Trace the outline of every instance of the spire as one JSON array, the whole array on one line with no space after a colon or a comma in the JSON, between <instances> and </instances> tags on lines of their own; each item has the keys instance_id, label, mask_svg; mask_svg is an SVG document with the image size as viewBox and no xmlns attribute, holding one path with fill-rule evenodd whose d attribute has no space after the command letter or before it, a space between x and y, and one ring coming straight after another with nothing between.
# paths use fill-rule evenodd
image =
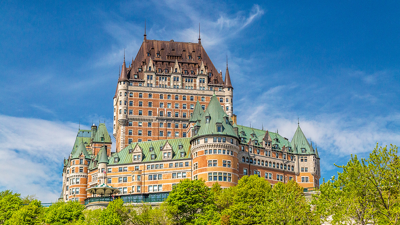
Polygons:
<instances>
[{"instance_id":1,"label":"spire","mask_svg":"<svg viewBox=\"0 0 400 225\"><path fill-rule=\"evenodd\" d=\"M146 30L146 21L145 19L144 33L144 41L148 40L147 39Z\"/></svg>"},{"instance_id":2,"label":"spire","mask_svg":"<svg viewBox=\"0 0 400 225\"><path fill-rule=\"evenodd\" d=\"M122 66L122 68L119 80L117 81L126 81L128 80L127 75L126 69L125 56L125 48L124 50L124 60Z\"/></svg>"},{"instance_id":3,"label":"spire","mask_svg":"<svg viewBox=\"0 0 400 225\"><path fill-rule=\"evenodd\" d=\"M105 146L101 147L101 148L98 154L98 156L99 154L98 163L107 163L108 165L108 159L107 152Z\"/></svg>"},{"instance_id":4,"label":"spire","mask_svg":"<svg viewBox=\"0 0 400 225\"><path fill-rule=\"evenodd\" d=\"M226 67L225 82L225 87L232 88L233 88L232 86L230 77L228 67L228 56L226 56Z\"/></svg>"},{"instance_id":5,"label":"spire","mask_svg":"<svg viewBox=\"0 0 400 225\"><path fill-rule=\"evenodd\" d=\"M201 46L201 42L200 31L200 22L199 25L199 35L198 42Z\"/></svg>"}]
</instances>

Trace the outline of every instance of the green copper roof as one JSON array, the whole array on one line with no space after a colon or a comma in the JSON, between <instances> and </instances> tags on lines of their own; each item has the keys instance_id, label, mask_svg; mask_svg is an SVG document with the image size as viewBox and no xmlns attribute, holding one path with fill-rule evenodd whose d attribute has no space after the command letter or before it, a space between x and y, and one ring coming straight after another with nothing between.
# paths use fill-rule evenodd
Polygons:
<instances>
[{"instance_id":1,"label":"green copper roof","mask_svg":"<svg viewBox=\"0 0 400 225\"><path fill-rule=\"evenodd\" d=\"M301 129L299 125L292 139L291 144L294 152L298 154L315 154L315 152L313 148L309 143Z\"/></svg>"},{"instance_id":2,"label":"green copper roof","mask_svg":"<svg viewBox=\"0 0 400 225\"><path fill-rule=\"evenodd\" d=\"M200 136L206 135L217 134L232 136L237 138L238 137L232 125L229 121L229 116L225 112L219 102L218 98L214 95L213 95L206 110L201 117L200 127L197 133L193 138ZM218 132L218 126L222 126L221 132Z\"/></svg>"},{"instance_id":3,"label":"green copper roof","mask_svg":"<svg viewBox=\"0 0 400 225\"><path fill-rule=\"evenodd\" d=\"M163 156L163 152L160 147L165 148L167 141L172 149L172 160L185 159L190 158L190 138L182 138L178 139L158 140L146 142L138 142L132 143L118 153L114 153L109 159L109 165L127 164L133 162L133 158L132 153L135 148L139 148L142 152L142 162L149 162L162 161ZM181 156L180 152L184 152L184 156ZM114 158L119 158L117 163ZM151 158L154 153L154 159ZM150 149L152 146L152 150Z\"/></svg>"},{"instance_id":4,"label":"green copper roof","mask_svg":"<svg viewBox=\"0 0 400 225\"><path fill-rule=\"evenodd\" d=\"M98 163L108 163L108 159L107 152L104 146L102 147L101 148L97 156L98 156Z\"/></svg>"},{"instance_id":5,"label":"green copper roof","mask_svg":"<svg viewBox=\"0 0 400 225\"><path fill-rule=\"evenodd\" d=\"M189 120L189 122L197 122L197 121L201 120L202 114L205 112L202 109L202 108L198 100L197 101L197 102L194 109L193 113Z\"/></svg>"},{"instance_id":6,"label":"green copper roof","mask_svg":"<svg viewBox=\"0 0 400 225\"><path fill-rule=\"evenodd\" d=\"M74 145L72 149L71 154L74 155L75 151L78 149L79 143L83 142L85 146L89 145L91 141L91 130L79 130L76 138L75 141ZM91 152L87 152L90 154L91 154Z\"/></svg>"},{"instance_id":7,"label":"green copper roof","mask_svg":"<svg viewBox=\"0 0 400 225\"><path fill-rule=\"evenodd\" d=\"M261 144L264 140L267 131L249 127L244 126L240 125L236 125L234 126L238 128L239 137L242 145L243 144L248 144L250 140L257 140L258 142L258 146L261 146ZM271 143L273 147L274 146L278 145L278 148L275 148L275 150L281 150L283 146L287 147L291 146L288 140L287 140L282 136L277 133L268 131L270 137L272 141Z\"/></svg>"},{"instance_id":8,"label":"green copper roof","mask_svg":"<svg viewBox=\"0 0 400 225\"><path fill-rule=\"evenodd\" d=\"M100 123L97 130L96 134L93 140L93 142L111 143L111 138L108 132L105 124L104 123Z\"/></svg>"},{"instance_id":9,"label":"green copper roof","mask_svg":"<svg viewBox=\"0 0 400 225\"><path fill-rule=\"evenodd\" d=\"M86 159L90 159L90 157L87 151L84 143L83 142L79 142L77 150L73 153L71 158L74 159L75 159L79 158L82 153L84 155Z\"/></svg>"}]
</instances>

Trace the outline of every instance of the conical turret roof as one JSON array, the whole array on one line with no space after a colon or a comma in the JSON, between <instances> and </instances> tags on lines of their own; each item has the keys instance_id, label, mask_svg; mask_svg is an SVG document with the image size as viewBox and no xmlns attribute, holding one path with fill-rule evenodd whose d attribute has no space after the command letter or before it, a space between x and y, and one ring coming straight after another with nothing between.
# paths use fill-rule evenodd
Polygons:
<instances>
[{"instance_id":1,"label":"conical turret roof","mask_svg":"<svg viewBox=\"0 0 400 225\"><path fill-rule=\"evenodd\" d=\"M124 57L124 61L122 65L122 68L120 77L118 81L126 81L128 80L126 68L125 58Z\"/></svg>"},{"instance_id":2,"label":"conical turret roof","mask_svg":"<svg viewBox=\"0 0 400 225\"><path fill-rule=\"evenodd\" d=\"M90 157L83 142L79 142L77 150L74 153L71 158L74 159L75 159L79 158L82 153L84 155L86 159L90 159Z\"/></svg>"},{"instance_id":3,"label":"conical turret roof","mask_svg":"<svg viewBox=\"0 0 400 225\"><path fill-rule=\"evenodd\" d=\"M228 65L226 68L225 80L224 85L226 87L233 88L233 86L232 86L230 77L229 72Z\"/></svg>"},{"instance_id":4,"label":"conical turret roof","mask_svg":"<svg viewBox=\"0 0 400 225\"><path fill-rule=\"evenodd\" d=\"M108 163L108 159L107 152L105 146L101 147L101 148L98 154L98 163Z\"/></svg>"},{"instance_id":5,"label":"conical turret roof","mask_svg":"<svg viewBox=\"0 0 400 225\"><path fill-rule=\"evenodd\" d=\"M199 136L217 134L230 136L238 138L236 133L232 125L229 121L229 117L224 111L222 107L219 102L218 98L214 94L211 99L209 104L205 112L201 117L200 126L199 130L194 137L198 137ZM218 130L219 125L221 128L221 130Z\"/></svg>"},{"instance_id":6,"label":"conical turret roof","mask_svg":"<svg viewBox=\"0 0 400 225\"><path fill-rule=\"evenodd\" d=\"M197 101L197 102L193 111L193 113L189 120L189 122L196 122L200 120L201 120L201 118L204 112L202 109L202 108L198 100Z\"/></svg>"}]
</instances>

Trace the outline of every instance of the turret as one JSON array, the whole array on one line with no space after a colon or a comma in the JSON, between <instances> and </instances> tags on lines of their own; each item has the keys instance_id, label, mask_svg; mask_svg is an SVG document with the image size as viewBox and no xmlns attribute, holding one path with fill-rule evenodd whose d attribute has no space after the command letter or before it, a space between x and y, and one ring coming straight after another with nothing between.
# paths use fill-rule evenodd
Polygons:
<instances>
[{"instance_id":1,"label":"turret","mask_svg":"<svg viewBox=\"0 0 400 225\"><path fill-rule=\"evenodd\" d=\"M226 114L221 106L217 97L213 95L207 108L204 113L195 110L191 119L191 123L194 123L191 139L191 146L192 155L196 157L193 158L194 169L193 174L195 179L203 178L206 182L207 186L212 186L213 183L217 182L223 187L230 187L237 184L239 176L239 172L237 169L238 160L237 156L239 151L239 140L229 119L229 116ZM206 164L202 162L207 162Z\"/></svg>"},{"instance_id":2,"label":"turret","mask_svg":"<svg viewBox=\"0 0 400 225\"><path fill-rule=\"evenodd\" d=\"M228 59L226 65L226 70L224 86L225 94L224 104L225 106L224 110L231 118L233 115L233 87L231 83L228 66Z\"/></svg>"}]
</instances>

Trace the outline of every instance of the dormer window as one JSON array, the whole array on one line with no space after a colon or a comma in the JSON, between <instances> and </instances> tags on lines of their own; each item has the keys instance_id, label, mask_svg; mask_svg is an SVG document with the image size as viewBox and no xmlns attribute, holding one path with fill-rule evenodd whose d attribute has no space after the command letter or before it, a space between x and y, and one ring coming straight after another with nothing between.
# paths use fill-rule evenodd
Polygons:
<instances>
[{"instance_id":1,"label":"dormer window","mask_svg":"<svg viewBox=\"0 0 400 225\"><path fill-rule=\"evenodd\" d=\"M160 146L160 150L164 149L162 148L164 147Z\"/></svg>"},{"instance_id":2,"label":"dormer window","mask_svg":"<svg viewBox=\"0 0 400 225\"><path fill-rule=\"evenodd\" d=\"M306 151L306 149L305 148L301 148L302 153L305 153Z\"/></svg>"},{"instance_id":3,"label":"dormer window","mask_svg":"<svg viewBox=\"0 0 400 225\"><path fill-rule=\"evenodd\" d=\"M104 141L104 137L101 137L101 141Z\"/></svg>"},{"instance_id":4,"label":"dormer window","mask_svg":"<svg viewBox=\"0 0 400 225\"><path fill-rule=\"evenodd\" d=\"M217 132L222 132L223 129L221 128L223 128L222 125L217 125Z\"/></svg>"},{"instance_id":5,"label":"dormer window","mask_svg":"<svg viewBox=\"0 0 400 225\"><path fill-rule=\"evenodd\" d=\"M188 59L192 59L192 56L191 55L187 56L190 58Z\"/></svg>"},{"instance_id":6,"label":"dormer window","mask_svg":"<svg viewBox=\"0 0 400 225\"><path fill-rule=\"evenodd\" d=\"M137 79L138 77L138 75L136 74L134 74L134 78Z\"/></svg>"},{"instance_id":7,"label":"dormer window","mask_svg":"<svg viewBox=\"0 0 400 225\"><path fill-rule=\"evenodd\" d=\"M129 149L129 150L130 155L133 151L133 149Z\"/></svg>"},{"instance_id":8,"label":"dormer window","mask_svg":"<svg viewBox=\"0 0 400 225\"><path fill-rule=\"evenodd\" d=\"M206 123L209 123L210 121L210 116L207 116L206 119Z\"/></svg>"},{"instance_id":9,"label":"dormer window","mask_svg":"<svg viewBox=\"0 0 400 225\"><path fill-rule=\"evenodd\" d=\"M160 55L161 54L157 53L157 57L160 57Z\"/></svg>"},{"instance_id":10,"label":"dormer window","mask_svg":"<svg viewBox=\"0 0 400 225\"><path fill-rule=\"evenodd\" d=\"M258 143L258 141L256 139L255 142L256 146Z\"/></svg>"},{"instance_id":11,"label":"dormer window","mask_svg":"<svg viewBox=\"0 0 400 225\"><path fill-rule=\"evenodd\" d=\"M185 157L185 152L181 152L180 155L180 157Z\"/></svg>"},{"instance_id":12,"label":"dormer window","mask_svg":"<svg viewBox=\"0 0 400 225\"><path fill-rule=\"evenodd\" d=\"M241 142L245 141L244 140L243 136L242 138L241 136Z\"/></svg>"},{"instance_id":13,"label":"dormer window","mask_svg":"<svg viewBox=\"0 0 400 225\"><path fill-rule=\"evenodd\" d=\"M151 71L151 66L149 66L149 71Z\"/></svg>"},{"instance_id":14,"label":"dormer window","mask_svg":"<svg viewBox=\"0 0 400 225\"><path fill-rule=\"evenodd\" d=\"M150 152L154 151L154 149L155 148L151 147L149 149Z\"/></svg>"},{"instance_id":15,"label":"dormer window","mask_svg":"<svg viewBox=\"0 0 400 225\"><path fill-rule=\"evenodd\" d=\"M143 70L140 68L138 68L138 71L141 72Z\"/></svg>"},{"instance_id":16,"label":"dormer window","mask_svg":"<svg viewBox=\"0 0 400 225\"><path fill-rule=\"evenodd\" d=\"M150 53L147 53L147 56L150 56Z\"/></svg>"},{"instance_id":17,"label":"dormer window","mask_svg":"<svg viewBox=\"0 0 400 225\"><path fill-rule=\"evenodd\" d=\"M151 154L151 158L152 160L156 159L156 155L155 154Z\"/></svg>"},{"instance_id":18,"label":"dormer window","mask_svg":"<svg viewBox=\"0 0 400 225\"><path fill-rule=\"evenodd\" d=\"M202 69L200 73L203 74L203 70Z\"/></svg>"},{"instance_id":19,"label":"dormer window","mask_svg":"<svg viewBox=\"0 0 400 225\"><path fill-rule=\"evenodd\" d=\"M184 147L181 145L179 145L179 149L182 149Z\"/></svg>"},{"instance_id":20,"label":"dormer window","mask_svg":"<svg viewBox=\"0 0 400 225\"><path fill-rule=\"evenodd\" d=\"M175 68L175 72L178 72L177 69L178 68Z\"/></svg>"},{"instance_id":21,"label":"dormer window","mask_svg":"<svg viewBox=\"0 0 400 225\"><path fill-rule=\"evenodd\" d=\"M114 159L114 163L118 163L119 159L120 158L116 157Z\"/></svg>"}]
</instances>

